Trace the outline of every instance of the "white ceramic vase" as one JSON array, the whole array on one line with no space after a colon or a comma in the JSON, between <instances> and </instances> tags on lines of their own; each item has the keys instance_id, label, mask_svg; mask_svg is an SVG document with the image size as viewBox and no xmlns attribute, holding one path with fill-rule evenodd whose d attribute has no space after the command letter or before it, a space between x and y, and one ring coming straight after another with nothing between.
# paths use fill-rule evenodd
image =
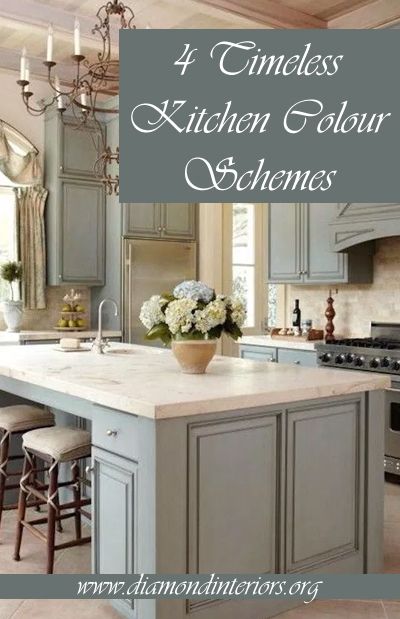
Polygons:
<instances>
[{"instance_id":1,"label":"white ceramic vase","mask_svg":"<svg viewBox=\"0 0 400 619\"><path fill-rule=\"evenodd\" d=\"M23 314L23 304L21 300L15 301L10 300L8 301L4 301L2 304L3 317L7 326L7 332L18 332L21 330L21 326Z\"/></svg>"}]
</instances>

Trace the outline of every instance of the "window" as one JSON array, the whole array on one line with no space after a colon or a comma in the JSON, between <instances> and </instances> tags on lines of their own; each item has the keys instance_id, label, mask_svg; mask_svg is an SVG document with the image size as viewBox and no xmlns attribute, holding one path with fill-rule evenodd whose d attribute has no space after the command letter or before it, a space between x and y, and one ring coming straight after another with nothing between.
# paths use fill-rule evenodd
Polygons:
<instances>
[{"instance_id":1,"label":"window","mask_svg":"<svg viewBox=\"0 0 400 619\"><path fill-rule=\"evenodd\" d=\"M16 210L15 195L13 189L6 187L0 187L0 265L7 261L17 259L16 221ZM8 284L0 279L0 301L9 297L9 293Z\"/></svg>"},{"instance_id":2,"label":"window","mask_svg":"<svg viewBox=\"0 0 400 619\"><path fill-rule=\"evenodd\" d=\"M247 313L247 318L244 327L249 328L255 327L256 318L255 313L255 307L256 303L255 294L256 281L255 280L256 260L255 237L255 204L234 203L232 209L232 287L233 293L240 297L246 305Z\"/></svg>"},{"instance_id":3,"label":"window","mask_svg":"<svg viewBox=\"0 0 400 619\"><path fill-rule=\"evenodd\" d=\"M267 206L263 204L249 203L232 203L223 205L223 290L227 295L232 292L241 298L246 305L247 317L243 330L244 334L257 334L263 332L266 318L267 288L266 284L265 261L266 212ZM232 355L237 354L237 348L232 342L225 339L223 343L223 354Z\"/></svg>"}]
</instances>

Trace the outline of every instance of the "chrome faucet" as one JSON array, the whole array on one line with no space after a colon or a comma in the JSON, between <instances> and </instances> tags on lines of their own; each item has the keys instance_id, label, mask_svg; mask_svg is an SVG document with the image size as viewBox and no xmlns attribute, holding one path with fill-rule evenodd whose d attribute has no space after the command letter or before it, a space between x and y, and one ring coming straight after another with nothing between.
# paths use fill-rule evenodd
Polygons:
<instances>
[{"instance_id":1,"label":"chrome faucet","mask_svg":"<svg viewBox=\"0 0 400 619\"><path fill-rule=\"evenodd\" d=\"M104 354L105 348L109 346L108 340L103 338L102 327L102 314L103 306L108 302L113 304L115 309L115 314L116 318L119 314L118 305L113 299L107 298L103 299L99 305L98 312L98 333L95 339L92 344L92 350L96 353L100 354Z\"/></svg>"}]
</instances>

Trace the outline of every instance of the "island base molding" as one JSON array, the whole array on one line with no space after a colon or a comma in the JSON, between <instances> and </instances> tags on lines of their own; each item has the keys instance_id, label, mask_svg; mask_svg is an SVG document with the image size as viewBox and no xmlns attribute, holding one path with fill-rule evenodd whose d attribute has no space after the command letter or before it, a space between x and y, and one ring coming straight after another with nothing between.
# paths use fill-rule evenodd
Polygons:
<instances>
[{"instance_id":1,"label":"island base molding","mask_svg":"<svg viewBox=\"0 0 400 619\"><path fill-rule=\"evenodd\" d=\"M384 478L383 469L384 439L384 391L373 391L280 405L156 420L108 409L84 400L0 375L0 404L11 396L24 397L62 411L58 419L59 423L71 423L78 417L91 424L93 440L92 467L93 543L93 572L98 573L156 573L160 574L205 573L299 573L365 573L382 571ZM112 602L119 613L131 619L266 619L297 605L299 601L271 600L203 602L179 600L141 600Z\"/></svg>"}]
</instances>

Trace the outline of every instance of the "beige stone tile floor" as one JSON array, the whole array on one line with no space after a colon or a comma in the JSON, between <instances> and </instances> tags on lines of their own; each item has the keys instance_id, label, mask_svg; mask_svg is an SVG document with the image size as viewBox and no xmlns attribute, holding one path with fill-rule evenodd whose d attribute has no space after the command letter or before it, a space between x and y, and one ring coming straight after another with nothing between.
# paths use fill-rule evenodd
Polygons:
<instances>
[{"instance_id":1,"label":"beige stone tile floor","mask_svg":"<svg viewBox=\"0 0 400 619\"><path fill-rule=\"evenodd\" d=\"M60 604L60 600L0 600L0 619L40 619L57 617L57 619L119 619L120 615L110 607L108 603L103 601L69 600L67 604ZM370 601L338 601L316 601L305 608L304 605L280 615L276 619L400 619L400 602ZM45 567L45 557L43 544L25 531L24 535L21 556L22 560L18 563L13 561L12 557L15 523L15 512L6 512L0 531L0 573L41 573ZM400 484L387 483L385 489L385 573L400 573ZM55 573L90 573L90 550L88 546L68 549L56 554ZM73 527L72 519L64 522L63 538L67 539Z\"/></svg>"}]
</instances>

